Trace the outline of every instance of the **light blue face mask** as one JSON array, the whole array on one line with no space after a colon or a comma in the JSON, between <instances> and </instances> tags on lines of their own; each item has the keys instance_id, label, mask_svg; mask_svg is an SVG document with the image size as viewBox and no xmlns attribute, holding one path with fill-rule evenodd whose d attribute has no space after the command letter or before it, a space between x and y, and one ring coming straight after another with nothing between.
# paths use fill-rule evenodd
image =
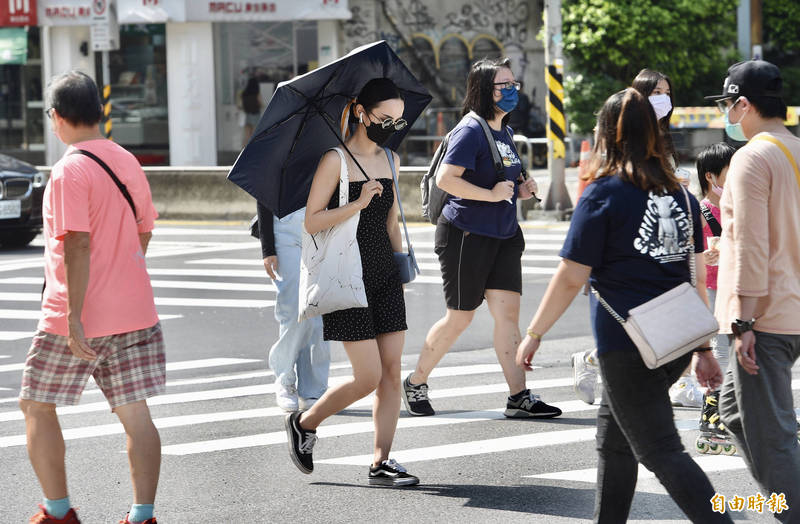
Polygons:
<instances>
[{"instance_id":1,"label":"light blue face mask","mask_svg":"<svg viewBox=\"0 0 800 524\"><path fill-rule=\"evenodd\" d=\"M740 122L735 124L730 122L729 117L729 113L731 109L735 106L736 102L733 103L725 112L725 131L728 137L735 141L746 141L748 140L744 133Z\"/></svg>"},{"instance_id":2,"label":"light blue face mask","mask_svg":"<svg viewBox=\"0 0 800 524\"><path fill-rule=\"evenodd\" d=\"M496 103L499 109L506 113L511 112L516 106L518 102L519 97L518 92L515 86L510 86L510 87L501 89L502 99Z\"/></svg>"}]
</instances>

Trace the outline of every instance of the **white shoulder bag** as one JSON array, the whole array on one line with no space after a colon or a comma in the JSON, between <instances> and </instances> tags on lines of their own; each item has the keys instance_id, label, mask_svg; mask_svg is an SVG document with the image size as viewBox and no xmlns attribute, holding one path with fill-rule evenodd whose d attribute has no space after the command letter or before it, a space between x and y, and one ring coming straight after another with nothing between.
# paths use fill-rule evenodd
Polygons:
<instances>
[{"instance_id":1,"label":"white shoulder bag","mask_svg":"<svg viewBox=\"0 0 800 524\"><path fill-rule=\"evenodd\" d=\"M299 310L298 321L339 310L368 306L364 285L360 253L357 241L357 230L361 211L344 221L311 236L303 227L299 298ZM339 189L339 206L342 207L349 202L349 181L347 167L343 152L338 148L334 148L341 158Z\"/></svg>"},{"instance_id":2,"label":"white shoulder bag","mask_svg":"<svg viewBox=\"0 0 800 524\"><path fill-rule=\"evenodd\" d=\"M678 358L695 349L707 341L718 332L719 326L714 316L696 291L696 266L694 248L694 232L692 212L688 194L682 186L686 201L689 220L690 249L688 255L691 279L691 283L682 283L676 287L630 310L627 319L623 319L600 295L593 287L592 291L600 303L623 327L638 349L647 368L653 369Z\"/></svg>"}]
</instances>

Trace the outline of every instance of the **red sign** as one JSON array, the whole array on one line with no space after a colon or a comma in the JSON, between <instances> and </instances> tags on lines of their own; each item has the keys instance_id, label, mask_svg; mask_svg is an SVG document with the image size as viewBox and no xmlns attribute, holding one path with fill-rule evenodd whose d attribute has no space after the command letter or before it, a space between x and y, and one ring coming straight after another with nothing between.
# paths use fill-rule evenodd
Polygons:
<instances>
[{"instance_id":1,"label":"red sign","mask_svg":"<svg viewBox=\"0 0 800 524\"><path fill-rule=\"evenodd\" d=\"M37 25L37 13L36 0L0 0L0 27L9 26L33 26Z\"/></svg>"}]
</instances>

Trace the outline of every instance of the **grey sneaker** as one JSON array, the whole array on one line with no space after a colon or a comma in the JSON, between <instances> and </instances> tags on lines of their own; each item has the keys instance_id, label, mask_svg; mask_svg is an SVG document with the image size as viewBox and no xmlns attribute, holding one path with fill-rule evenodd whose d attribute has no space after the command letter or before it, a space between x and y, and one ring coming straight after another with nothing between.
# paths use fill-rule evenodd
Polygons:
<instances>
[{"instance_id":1,"label":"grey sneaker","mask_svg":"<svg viewBox=\"0 0 800 524\"><path fill-rule=\"evenodd\" d=\"M540 400L540 396L533 394L528 388L522 392L507 399L507 406L504 415L509 418L553 418L561 415L562 411L558 408L547 404Z\"/></svg>"},{"instance_id":2,"label":"grey sneaker","mask_svg":"<svg viewBox=\"0 0 800 524\"><path fill-rule=\"evenodd\" d=\"M575 392L579 399L588 404L593 404L595 400L595 389L598 379L598 372L597 365L591 355L591 352L578 352L571 355L571 362L573 369L573 387Z\"/></svg>"},{"instance_id":3,"label":"grey sneaker","mask_svg":"<svg viewBox=\"0 0 800 524\"><path fill-rule=\"evenodd\" d=\"M419 416L430 416L436 414L430 403L428 396L428 385L425 383L412 385L409 380L411 375L409 374L403 382L403 392L404 390L403 400L407 410L410 415Z\"/></svg>"},{"instance_id":4,"label":"grey sneaker","mask_svg":"<svg viewBox=\"0 0 800 524\"><path fill-rule=\"evenodd\" d=\"M370 486L401 487L417 485L419 481L418 477L409 474L405 468L399 464L393 458L382 462L377 466L371 466L368 477Z\"/></svg>"}]
</instances>

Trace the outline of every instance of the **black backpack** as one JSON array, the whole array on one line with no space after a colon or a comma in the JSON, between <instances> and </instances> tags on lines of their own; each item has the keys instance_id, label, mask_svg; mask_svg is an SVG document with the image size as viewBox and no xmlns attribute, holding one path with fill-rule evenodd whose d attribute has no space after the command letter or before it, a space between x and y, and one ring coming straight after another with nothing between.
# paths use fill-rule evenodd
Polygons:
<instances>
[{"instance_id":1,"label":"black backpack","mask_svg":"<svg viewBox=\"0 0 800 524\"><path fill-rule=\"evenodd\" d=\"M436 185L436 175L447 150L451 132L445 136L435 152L428 170L422 179L420 185L421 193L422 215L427 218L432 224L436 224L449 195ZM489 144L489 148L493 158L493 162L498 178L505 179L505 169L495 141L487 122L472 110L466 116L474 119L480 123ZM523 179L527 176L523 166L522 171ZM507 129L509 136L513 140L510 130Z\"/></svg>"}]
</instances>

